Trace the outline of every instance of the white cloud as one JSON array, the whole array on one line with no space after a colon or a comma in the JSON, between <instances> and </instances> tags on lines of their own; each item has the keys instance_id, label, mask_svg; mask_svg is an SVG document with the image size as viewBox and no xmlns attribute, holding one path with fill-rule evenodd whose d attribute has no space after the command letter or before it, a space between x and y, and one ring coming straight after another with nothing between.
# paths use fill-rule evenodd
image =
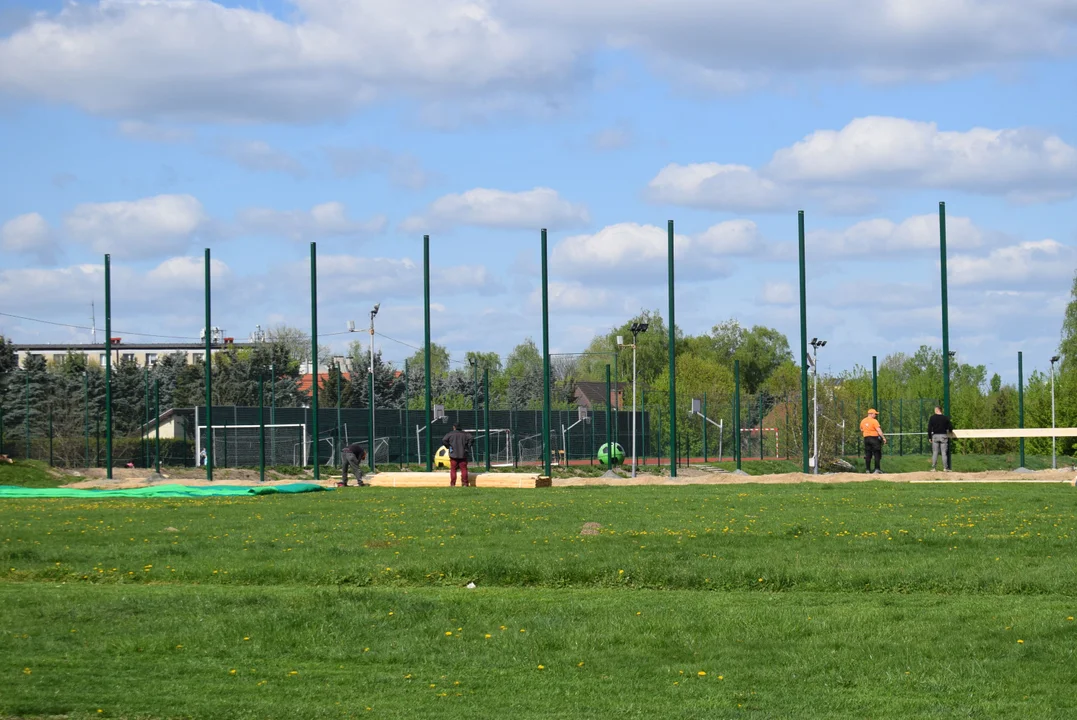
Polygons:
<instances>
[{"instance_id":1,"label":"white cloud","mask_svg":"<svg viewBox=\"0 0 1077 720\"><path fill-rule=\"evenodd\" d=\"M478 188L459 194L446 195L434 201L421 216L413 216L404 221L401 227L404 231L417 232L433 229L445 229L460 225L465 225L512 229L563 229L585 225L589 220L587 207L564 200L554 189L539 187L529 191L513 192L492 189Z\"/></svg>"},{"instance_id":2,"label":"white cloud","mask_svg":"<svg viewBox=\"0 0 1077 720\"><path fill-rule=\"evenodd\" d=\"M43 264L50 264L55 261L57 250L54 234L46 220L39 213L29 213L13 218L0 226L0 245L4 250L15 253L21 253L34 256Z\"/></svg>"},{"instance_id":3,"label":"white cloud","mask_svg":"<svg viewBox=\"0 0 1077 720\"><path fill-rule=\"evenodd\" d=\"M520 91L542 94L568 82L575 68L576 54L563 33L511 21L488 2L469 0L406 0L389 4L380 0L295 0L283 20L263 11L228 6L207 0L101 0L91 5L69 5L57 13L36 15L31 23L0 41L0 88L53 101L73 103L93 113L131 117L178 117L202 120L268 120L303 121L345 113L379 96L406 93L426 98L502 95Z\"/></svg>"},{"instance_id":4,"label":"white cloud","mask_svg":"<svg viewBox=\"0 0 1077 720\"><path fill-rule=\"evenodd\" d=\"M790 189L760 175L750 167L741 165L725 165L711 162L685 165L673 163L662 169L648 184L648 198L654 202L692 207L739 212L788 210L792 208Z\"/></svg>"},{"instance_id":5,"label":"white cloud","mask_svg":"<svg viewBox=\"0 0 1077 720\"><path fill-rule=\"evenodd\" d=\"M993 250L985 257L958 255L948 259L948 269L951 283L958 286L991 285L993 289L1040 285L1047 283L1066 280L1072 277L1077 266L1077 249L1050 239L1029 241Z\"/></svg>"},{"instance_id":6,"label":"white cloud","mask_svg":"<svg viewBox=\"0 0 1077 720\"><path fill-rule=\"evenodd\" d=\"M206 0L93 0L85 4L68 4L60 12L36 14L0 41L0 89L37 98L75 104L93 113L124 117L179 117L203 120L308 121L347 113L370 101L407 93L424 101L423 114L458 115L459 106L473 104L483 114L520 102L547 110L572 90L590 55L611 48L637 50L674 81L711 91L734 92L800 76L852 76L872 82L943 79L986 69L1007 68L1029 60L1070 56L1077 22L1072 3L1059 0L832 0L824 2L667 0L657 14L652 0L399 0L290 0L278 14Z\"/></svg>"},{"instance_id":7,"label":"white cloud","mask_svg":"<svg viewBox=\"0 0 1077 720\"><path fill-rule=\"evenodd\" d=\"M194 138L194 133L189 129L166 126L147 122L140 120L124 120L119 123L118 129L121 134L129 138L142 141L167 144L189 142Z\"/></svg>"},{"instance_id":8,"label":"white cloud","mask_svg":"<svg viewBox=\"0 0 1077 720\"><path fill-rule=\"evenodd\" d=\"M624 304L623 296L619 298L610 290L592 285L586 285L577 281L565 282L550 281L548 289L549 308L552 313L567 314L579 314L592 316L604 314ZM536 289L530 293L529 306L537 310L541 309L541 291Z\"/></svg>"},{"instance_id":9,"label":"white cloud","mask_svg":"<svg viewBox=\"0 0 1077 720\"><path fill-rule=\"evenodd\" d=\"M256 140L244 141L225 141L221 146L221 153L240 166L250 171L266 173L277 172L287 174L297 178L303 177L306 171L302 163L287 152L274 148L265 142Z\"/></svg>"},{"instance_id":10,"label":"white cloud","mask_svg":"<svg viewBox=\"0 0 1077 720\"><path fill-rule=\"evenodd\" d=\"M266 208L250 208L240 211L235 232L242 234L260 234L285 237L295 240L315 240L334 237L364 237L380 233L385 229L387 222L385 217L380 215L364 220L354 220L348 217L347 207L341 202L328 202L313 207L310 211L298 210L283 211Z\"/></svg>"},{"instance_id":11,"label":"white cloud","mask_svg":"<svg viewBox=\"0 0 1077 720\"><path fill-rule=\"evenodd\" d=\"M913 250L938 251L940 240L938 215L921 215L908 218L900 223L885 219L873 219L857 223L843 230L819 230L809 232L806 237L806 253L818 253L830 258L876 257L882 254L897 253ZM948 216L947 221L947 247L953 250L968 250L982 246L984 233L967 217Z\"/></svg>"},{"instance_id":12,"label":"white cloud","mask_svg":"<svg viewBox=\"0 0 1077 720\"><path fill-rule=\"evenodd\" d=\"M770 161L759 168L713 162L665 166L649 183L646 194L651 201L691 207L742 212L790 211L796 202L819 201L832 212L864 212L877 202L870 189L901 188L932 188L1002 196L1021 204L1062 200L1077 195L1077 149L1060 138L1032 128L992 130L977 127L966 131L942 131L933 123L890 117L856 118L840 130L818 130L792 146L776 151Z\"/></svg>"},{"instance_id":13,"label":"white cloud","mask_svg":"<svg viewBox=\"0 0 1077 720\"><path fill-rule=\"evenodd\" d=\"M792 146L778 151L765 169L768 175L788 182L811 183L871 184L879 186L927 187L1006 195L1018 201L1049 200L1072 196L1077 190L1077 149L1055 136L1032 128L1002 129L973 128L966 131L939 131L937 124L890 117L857 118L840 130L819 130Z\"/></svg>"},{"instance_id":14,"label":"white cloud","mask_svg":"<svg viewBox=\"0 0 1077 720\"><path fill-rule=\"evenodd\" d=\"M203 257L182 256L167 259L146 273L148 285L158 291L174 291L180 289L203 289L205 278L205 262ZM222 261L211 257L210 266L211 283L230 278L232 274L231 269Z\"/></svg>"},{"instance_id":15,"label":"white cloud","mask_svg":"<svg viewBox=\"0 0 1077 720\"><path fill-rule=\"evenodd\" d=\"M626 275L636 278L651 277L664 280L668 251L668 228L632 223L621 223L605 227L593 234L566 237L553 248L552 258L555 271L561 275L599 279L607 278L619 280ZM730 274L728 258L765 253L766 245L754 222L742 219L717 224L697 235L676 234L674 240L675 260L681 262L676 274L693 279L720 277Z\"/></svg>"},{"instance_id":16,"label":"white cloud","mask_svg":"<svg viewBox=\"0 0 1077 720\"><path fill-rule=\"evenodd\" d=\"M87 203L76 206L65 219L66 232L74 240L89 245L96 251L113 253L131 258L153 257L182 251L187 247L195 234L205 227L208 219L200 202L190 195L160 195L139 200L102 203Z\"/></svg>"},{"instance_id":17,"label":"white cloud","mask_svg":"<svg viewBox=\"0 0 1077 720\"><path fill-rule=\"evenodd\" d=\"M320 287L333 289L319 302L329 304L342 300L352 302L357 298L370 302L388 299L414 299L422 296L423 271L421 265L409 258L359 257L351 255L319 255L318 260L318 275ZM439 268L432 268L432 282L439 296L469 294L493 295L502 292L503 288L495 275L482 265L470 265ZM305 268L291 266L278 271L302 283L307 276Z\"/></svg>"},{"instance_id":18,"label":"white cloud","mask_svg":"<svg viewBox=\"0 0 1077 720\"><path fill-rule=\"evenodd\" d=\"M531 15L569 28L584 29L612 46L636 48L647 54L669 77L713 91L730 92L805 73L853 75L874 83L915 79L939 80L974 71L999 67L1034 58L1069 56L1077 17L1072 4L1058 0L1030 0L1021 4L1003 0L835 0L820 3L764 0L748 3L737 0L666 0L658 14L650 0L547 0L540 4L527 4Z\"/></svg>"},{"instance_id":19,"label":"white cloud","mask_svg":"<svg viewBox=\"0 0 1077 720\"><path fill-rule=\"evenodd\" d=\"M788 283L766 281L759 296L759 301L763 304L768 305L787 306L796 303L797 299L792 285Z\"/></svg>"},{"instance_id":20,"label":"white cloud","mask_svg":"<svg viewBox=\"0 0 1077 720\"><path fill-rule=\"evenodd\" d=\"M611 151L625 148L632 144L634 137L632 131L627 127L622 125L618 125L603 129L591 135L589 139L593 148L599 151Z\"/></svg>"},{"instance_id":21,"label":"white cloud","mask_svg":"<svg viewBox=\"0 0 1077 720\"><path fill-rule=\"evenodd\" d=\"M351 178L363 173L373 173L385 175L394 186L417 190L426 187L430 180L430 175L423 169L419 159L407 153L395 153L385 148L371 146L358 148L328 147L324 150L335 175L339 178Z\"/></svg>"}]
</instances>

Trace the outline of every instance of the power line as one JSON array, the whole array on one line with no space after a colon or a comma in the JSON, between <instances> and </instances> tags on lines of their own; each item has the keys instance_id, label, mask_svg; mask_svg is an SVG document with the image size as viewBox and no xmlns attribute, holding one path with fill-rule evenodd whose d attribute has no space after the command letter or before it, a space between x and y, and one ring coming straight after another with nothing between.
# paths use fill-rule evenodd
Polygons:
<instances>
[{"instance_id":1,"label":"power line","mask_svg":"<svg viewBox=\"0 0 1077 720\"><path fill-rule=\"evenodd\" d=\"M51 321L8 313L0 312L0 316L9 317L34 322L56 326L91 331L95 329L93 327ZM125 335L160 338L197 341L199 338L185 336L181 336L158 334L135 332L116 329L113 332Z\"/></svg>"}]
</instances>

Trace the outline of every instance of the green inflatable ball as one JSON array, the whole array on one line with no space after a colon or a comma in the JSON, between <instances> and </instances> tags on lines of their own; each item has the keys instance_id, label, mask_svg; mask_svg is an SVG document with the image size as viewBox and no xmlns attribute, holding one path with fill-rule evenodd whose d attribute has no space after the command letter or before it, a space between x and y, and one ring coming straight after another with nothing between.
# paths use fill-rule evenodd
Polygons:
<instances>
[{"instance_id":1,"label":"green inflatable ball","mask_svg":"<svg viewBox=\"0 0 1077 720\"><path fill-rule=\"evenodd\" d=\"M600 464L607 467L614 466L619 466L623 464L625 459L625 452L622 446L618 443L614 443L612 453L610 453L607 444L604 443L598 450L597 456Z\"/></svg>"}]
</instances>

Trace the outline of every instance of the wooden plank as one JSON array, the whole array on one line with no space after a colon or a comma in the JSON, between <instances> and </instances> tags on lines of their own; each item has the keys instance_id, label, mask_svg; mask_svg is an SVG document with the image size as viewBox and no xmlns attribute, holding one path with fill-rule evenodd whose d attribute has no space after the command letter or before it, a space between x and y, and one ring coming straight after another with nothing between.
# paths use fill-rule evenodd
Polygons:
<instances>
[{"instance_id":1,"label":"wooden plank","mask_svg":"<svg viewBox=\"0 0 1077 720\"><path fill-rule=\"evenodd\" d=\"M954 430L950 436L957 439L984 439L1007 438L1040 438L1063 437L1077 437L1077 428L1027 428L1023 429L1013 428L1004 428L1000 429L966 429Z\"/></svg>"},{"instance_id":2,"label":"wooden plank","mask_svg":"<svg viewBox=\"0 0 1077 720\"><path fill-rule=\"evenodd\" d=\"M381 472L366 478L366 482L376 487L415 488L450 487L450 475L445 472ZM528 488L551 487L550 479L541 477L535 473L474 473L469 476L471 481L477 488Z\"/></svg>"}]
</instances>

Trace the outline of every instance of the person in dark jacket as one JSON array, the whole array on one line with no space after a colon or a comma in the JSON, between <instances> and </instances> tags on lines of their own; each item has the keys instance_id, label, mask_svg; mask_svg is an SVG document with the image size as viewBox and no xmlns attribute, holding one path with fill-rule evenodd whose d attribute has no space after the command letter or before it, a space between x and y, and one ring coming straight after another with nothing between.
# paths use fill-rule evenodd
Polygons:
<instances>
[{"instance_id":1,"label":"person in dark jacket","mask_svg":"<svg viewBox=\"0 0 1077 720\"><path fill-rule=\"evenodd\" d=\"M460 471L461 485L465 487L469 487L468 454L473 442L472 435L462 430L458 424L454 424L452 431L443 438L442 443L449 450L450 462L450 486L455 486L458 470Z\"/></svg>"},{"instance_id":2,"label":"person in dark jacket","mask_svg":"<svg viewBox=\"0 0 1077 720\"><path fill-rule=\"evenodd\" d=\"M932 449L932 471L936 470L937 463L940 452L943 458L944 472L950 472L949 434L954 429L951 420L944 414L941 407L935 406L935 413L928 421L927 432Z\"/></svg>"},{"instance_id":3,"label":"person in dark jacket","mask_svg":"<svg viewBox=\"0 0 1077 720\"><path fill-rule=\"evenodd\" d=\"M367 454L365 449L360 443L353 443L342 450L342 481L337 485L344 488L348 483L348 471L349 467L353 468L356 478L356 484L361 487L368 485L363 480L364 471L362 463L366 458Z\"/></svg>"}]
</instances>

